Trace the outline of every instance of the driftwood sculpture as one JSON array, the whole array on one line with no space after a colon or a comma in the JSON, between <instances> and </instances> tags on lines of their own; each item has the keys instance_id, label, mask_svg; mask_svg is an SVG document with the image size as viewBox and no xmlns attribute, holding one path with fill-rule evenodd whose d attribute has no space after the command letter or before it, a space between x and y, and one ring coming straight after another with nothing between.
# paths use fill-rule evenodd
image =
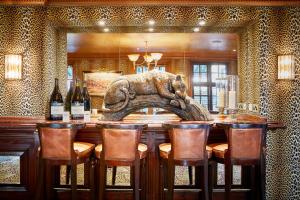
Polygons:
<instances>
[{"instance_id":1,"label":"driftwood sculpture","mask_svg":"<svg viewBox=\"0 0 300 200\"><path fill-rule=\"evenodd\" d=\"M113 81L108 88L104 97L103 105L102 106L103 114L100 119L103 120L120 120L129 114L145 107L160 107L176 114L184 120L210 120L210 116L208 110L188 96L186 94L186 87L180 75L175 75L170 73L153 70L146 73L129 75L125 75Z\"/></svg>"}]
</instances>

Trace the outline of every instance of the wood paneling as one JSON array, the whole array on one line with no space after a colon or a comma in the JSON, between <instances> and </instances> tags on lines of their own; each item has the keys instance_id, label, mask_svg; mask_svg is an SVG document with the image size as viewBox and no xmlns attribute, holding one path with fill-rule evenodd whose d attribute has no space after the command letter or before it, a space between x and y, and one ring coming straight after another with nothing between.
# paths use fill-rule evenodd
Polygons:
<instances>
[{"instance_id":1,"label":"wood paneling","mask_svg":"<svg viewBox=\"0 0 300 200\"><path fill-rule=\"evenodd\" d=\"M148 52L160 52L166 54L170 54L170 56L178 54L183 57L183 51L189 56L198 56L202 54L212 54L212 56L220 54L237 55L232 51L237 49L238 35L231 33L153 33L81 33L68 33L67 45L68 53L85 54L102 54L106 55L113 54L119 54L124 55L132 53L137 53L144 54L146 50L145 47L145 41L148 41Z\"/></svg>"}]
</instances>

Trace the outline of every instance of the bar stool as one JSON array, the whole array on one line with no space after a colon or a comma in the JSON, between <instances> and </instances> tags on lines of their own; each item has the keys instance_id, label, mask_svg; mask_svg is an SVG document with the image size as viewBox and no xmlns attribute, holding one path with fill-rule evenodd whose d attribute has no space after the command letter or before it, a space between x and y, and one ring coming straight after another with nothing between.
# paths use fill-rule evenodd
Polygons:
<instances>
[{"instance_id":1,"label":"bar stool","mask_svg":"<svg viewBox=\"0 0 300 200\"><path fill-rule=\"evenodd\" d=\"M192 123L177 123L163 124L163 127L167 128L169 133L170 141L172 143L164 143L159 145L160 155L160 181L161 199L163 199L164 191L164 180L163 169L166 165L168 170L167 176L168 194L168 200L172 200L173 198L174 187L175 165L186 166L203 166L203 178L202 199L206 200L210 198L209 192L208 175L208 159L210 159L212 155L212 150L210 147L206 146L210 128L212 124L207 122L207 123Z\"/></svg>"},{"instance_id":2,"label":"bar stool","mask_svg":"<svg viewBox=\"0 0 300 200\"><path fill-rule=\"evenodd\" d=\"M260 187L264 187L263 186L264 178L263 179L264 169L264 146L266 127L266 123L261 121L262 122L250 123L217 123L217 126L224 128L228 139L228 143L222 144L212 144L211 146L213 150L214 159L218 163L225 164L225 187L226 199L230 200L232 180L232 166L235 165L247 166L251 166L251 179L252 199L258 199L254 183L261 183ZM261 180L255 181L255 167L260 166L259 175ZM261 188L263 194L265 189Z\"/></svg>"},{"instance_id":3,"label":"bar stool","mask_svg":"<svg viewBox=\"0 0 300 200\"><path fill-rule=\"evenodd\" d=\"M52 180L54 179L44 181L44 176L49 173L44 173L52 166L67 165L71 165L71 180L72 200L77 199L77 164L85 163L90 162L90 158L96 145L92 144L83 142L74 142L75 137L78 129L84 127L84 124L80 124L76 125L75 124L55 123L38 123L37 126L39 137L40 144L39 155L39 165L38 188L35 199L40 199L41 193L43 193L44 188L46 185L46 197L41 198L53 200L52 187ZM93 184L91 187L93 193ZM92 184L95 181L91 180ZM47 168L44 172L45 166ZM93 178L92 174L90 178Z\"/></svg>"},{"instance_id":4,"label":"bar stool","mask_svg":"<svg viewBox=\"0 0 300 200\"><path fill-rule=\"evenodd\" d=\"M140 198L139 192L140 180L140 169L141 165L143 171L145 169L144 162L147 155L147 145L139 143L142 131L142 130L148 126L144 124L113 123L106 124L96 124L100 131L102 139L102 144L97 145L95 149L95 155L99 162L100 174L100 182L98 198L99 200L103 200L105 196L106 175L107 171L106 172L107 166L113 167L122 166L129 166L135 171L130 174L134 174L133 189L134 187L134 199L139 200ZM142 193L145 191L144 184L142 184Z\"/></svg>"}]
</instances>

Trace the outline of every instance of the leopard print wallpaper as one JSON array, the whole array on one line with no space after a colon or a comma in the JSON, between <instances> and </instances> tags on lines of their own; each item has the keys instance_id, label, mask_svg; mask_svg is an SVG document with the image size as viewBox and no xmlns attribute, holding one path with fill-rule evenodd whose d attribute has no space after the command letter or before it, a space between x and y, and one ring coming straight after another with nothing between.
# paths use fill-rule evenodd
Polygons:
<instances>
[{"instance_id":1,"label":"leopard print wallpaper","mask_svg":"<svg viewBox=\"0 0 300 200\"><path fill-rule=\"evenodd\" d=\"M104 19L113 30L122 30L126 27L137 27L137 31L143 32L148 20L155 19L157 26L164 27L163 31L170 32L178 30L189 32L202 19L207 20L207 25L202 28L201 32L234 32L240 34L239 61L238 72L240 76L241 102L256 103L260 105L260 114L267 116L270 120L282 120L287 126L286 130L269 131L267 138L267 199L300 199L300 167L299 163L300 141L299 131L300 127L300 82L299 75L294 81L277 81L277 54L295 53L297 74L300 73L300 7L227 7L177 6L135 6L71 7L32 7L0 6L0 115L43 115L47 110L47 101L52 90L55 76L60 79L60 88L65 95L66 91L66 32L73 32L92 31L103 32L95 26L99 20ZM23 53L23 79L19 81L4 81L4 53ZM125 29L131 31L135 29Z\"/></svg>"},{"instance_id":2,"label":"leopard print wallpaper","mask_svg":"<svg viewBox=\"0 0 300 200\"><path fill-rule=\"evenodd\" d=\"M300 71L300 7L296 8L292 8L284 12L280 11L278 14L279 22L282 26L280 33L280 43L275 47L278 54L294 54L296 59L295 62L296 73L298 75L294 81L278 81L277 89L278 105L284 109L277 110L281 113L279 118L287 125L287 130L280 133L285 137L281 137L280 143L282 147L282 153L280 157L281 163L285 163L283 165L279 165L281 174L281 192L279 195L279 199L299 199L300 169L299 163L300 141L300 76L299 78Z\"/></svg>"},{"instance_id":3,"label":"leopard print wallpaper","mask_svg":"<svg viewBox=\"0 0 300 200\"><path fill-rule=\"evenodd\" d=\"M44 8L16 7L1 7L0 30L1 39L0 52L4 54L7 53L23 54L23 64L22 81L4 81L4 60L2 57L1 60L0 66L2 72L0 77L1 87L1 106L0 115L42 115L44 110L43 99L44 99L43 92L43 88L41 84L41 75L43 63L43 43L41 42L43 39L44 23L41 19L45 18Z\"/></svg>"},{"instance_id":4,"label":"leopard print wallpaper","mask_svg":"<svg viewBox=\"0 0 300 200\"><path fill-rule=\"evenodd\" d=\"M293 81L282 81L277 80L277 56L283 54L288 54L293 53L296 57L296 74L299 73L299 55L300 51L299 38L299 20L300 8L279 8L275 9L265 8L258 8L259 15L258 21L240 32L240 36L241 40L240 45L239 70L239 74L241 78L241 102L256 103L260 103L260 114L265 115L270 119L283 121L288 128L284 130L269 131L267 137L267 177L266 181L267 193L267 199L299 199L299 178L300 172L298 163L299 159L299 138L300 124L299 116L300 110L299 98L300 86L298 77Z\"/></svg>"}]
</instances>

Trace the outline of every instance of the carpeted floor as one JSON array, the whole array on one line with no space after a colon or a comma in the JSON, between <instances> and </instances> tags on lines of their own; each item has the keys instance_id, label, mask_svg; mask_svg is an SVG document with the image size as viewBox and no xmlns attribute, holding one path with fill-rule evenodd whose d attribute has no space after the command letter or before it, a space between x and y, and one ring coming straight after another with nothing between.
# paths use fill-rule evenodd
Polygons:
<instances>
[{"instance_id":1,"label":"carpeted floor","mask_svg":"<svg viewBox=\"0 0 300 200\"><path fill-rule=\"evenodd\" d=\"M9 184L20 184L20 172L19 168L20 164L20 158L17 156L0 156L0 183ZM188 174L188 167L178 167L177 165L175 175L175 185L189 185ZM117 170L116 185L129 185L130 179L130 174L129 167L118 167ZM233 184L241 184L241 170L240 166L234 166L233 173ZM218 163L218 185L224 185L224 165ZM83 184L84 175L83 172L83 164L78 165L78 184ZM109 167L107 177L107 185L111 185L112 170ZM61 169L61 183L64 184L65 182L65 165Z\"/></svg>"}]
</instances>

